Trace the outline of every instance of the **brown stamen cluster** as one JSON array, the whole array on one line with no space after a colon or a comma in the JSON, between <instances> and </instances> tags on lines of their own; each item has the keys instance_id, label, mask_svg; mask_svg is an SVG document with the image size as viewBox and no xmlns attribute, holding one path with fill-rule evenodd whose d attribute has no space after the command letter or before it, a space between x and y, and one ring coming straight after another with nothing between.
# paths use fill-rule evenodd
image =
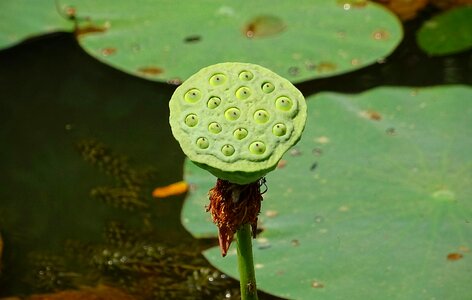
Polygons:
<instances>
[{"instance_id":1,"label":"brown stamen cluster","mask_svg":"<svg viewBox=\"0 0 472 300\"><path fill-rule=\"evenodd\" d=\"M215 187L209 191L210 204L205 208L211 213L213 221L217 226L219 230L219 244L223 258L226 255L232 241L235 233L242 225L247 224L251 225L253 237L255 237L257 229L257 217L260 212L261 202L263 199L260 189L261 185L264 184L264 178L255 182L244 185L234 184L226 180L223 180L218 178Z\"/></svg>"}]
</instances>

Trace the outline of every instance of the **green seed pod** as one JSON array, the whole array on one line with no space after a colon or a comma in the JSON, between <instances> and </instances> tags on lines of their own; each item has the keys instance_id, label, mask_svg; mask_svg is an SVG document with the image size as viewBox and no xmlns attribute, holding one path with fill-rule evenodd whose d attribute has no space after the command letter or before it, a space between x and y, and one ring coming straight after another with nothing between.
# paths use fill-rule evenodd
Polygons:
<instances>
[{"instance_id":1,"label":"green seed pod","mask_svg":"<svg viewBox=\"0 0 472 300\"><path fill-rule=\"evenodd\" d=\"M221 63L204 68L192 76L176 89L169 103L170 111L170 123L173 134L180 144L184 152L194 163L206 169L219 178L238 184L247 184L256 181L270 171L274 169L284 153L294 145L300 138L305 125L307 113L305 100L302 94L287 80L269 70L257 65L246 63Z\"/></svg>"}]
</instances>

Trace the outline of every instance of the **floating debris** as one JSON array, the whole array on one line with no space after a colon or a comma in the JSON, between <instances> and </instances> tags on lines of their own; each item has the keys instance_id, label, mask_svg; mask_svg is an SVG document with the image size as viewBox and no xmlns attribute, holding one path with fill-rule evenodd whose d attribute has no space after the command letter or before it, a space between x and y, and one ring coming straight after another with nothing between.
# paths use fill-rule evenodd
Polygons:
<instances>
[{"instance_id":1,"label":"floating debris","mask_svg":"<svg viewBox=\"0 0 472 300\"><path fill-rule=\"evenodd\" d=\"M166 186L155 188L152 193L153 198L163 198L182 194L186 193L188 191L189 187L188 183L184 181L180 181Z\"/></svg>"}]
</instances>

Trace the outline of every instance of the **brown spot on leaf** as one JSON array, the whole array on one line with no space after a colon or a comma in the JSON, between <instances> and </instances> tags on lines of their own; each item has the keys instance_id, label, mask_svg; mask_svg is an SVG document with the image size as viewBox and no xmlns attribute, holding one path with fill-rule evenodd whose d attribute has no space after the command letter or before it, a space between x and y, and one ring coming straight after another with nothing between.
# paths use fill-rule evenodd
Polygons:
<instances>
[{"instance_id":1,"label":"brown spot on leaf","mask_svg":"<svg viewBox=\"0 0 472 300\"><path fill-rule=\"evenodd\" d=\"M300 245L300 241L296 239L294 239L291 241L291 245L294 247L298 247Z\"/></svg>"},{"instance_id":2,"label":"brown spot on leaf","mask_svg":"<svg viewBox=\"0 0 472 300\"><path fill-rule=\"evenodd\" d=\"M459 253L451 253L447 255L447 259L450 261L456 261L464 257L463 256L463 255Z\"/></svg>"},{"instance_id":3,"label":"brown spot on leaf","mask_svg":"<svg viewBox=\"0 0 472 300\"><path fill-rule=\"evenodd\" d=\"M107 27L103 26L90 25L86 25L88 26L78 27L75 30L75 34L77 38L81 37L86 34L103 33L107 31Z\"/></svg>"},{"instance_id":4,"label":"brown spot on leaf","mask_svg":"<svg viewBox=\"0 0 472 300\"><path fill-rule=\"evenodd\" d=\"M104 56L108 56L112 55L116 53L117 49L112 47L106 47L108 48L104 48L101 50L101 54Z\"/></svg>"},{"instance_id":5,"label":"brown spot on leaf","mask_svg":"<svg viewBox=\"0 0 472 300\"><path fill-rule=\"evenodd\" d=\"M286 27L286 25L281 18L275 16L267 15L258 16L249 21L243 28L243 33L246 37L251 38L257 38L271 36L279 33L283 31Z\"/></svg>"},{"instance_id":6,"label":"brown spot on leaf","mask_svg":"<svg viewBox=\"0 0 472 300\"><path fill-rule=\"evenodd\" d=\"M142 67L137 70L138 72L146 75L155 76L160 74L164 72L165 71L161 68L152 66L147 66L149 67Z\"/></svg>"},{"instance_id":7,"label":"brown spot on leaf","mask_svg":"<svg viewBox=\"0 0 472 300\"><path fill-rule=\"evenodd\" d=\"M332 72L336 70L337 67L336 64L329 62L323 61L319 63L318 64L316 70L320 73Z\"/></svg>"},{"instance_id":8,"label":"brown spot on leaf","mask_svg":"<svg viewBox=\"0 0 472 300\"><path fill-rule=\"evenodd\" d=\"M281 169L285 167L287 163L287 161L282 159L282 160L279 161L277 165L277 168L280 169Z\"/></svg>"},{"instance_id":9,"label":"brown spot on leaf","mask_svg":"<svg viewBox=\"0 0 472 300\"><path fill-rule=\"evenodd\" d=\"M373 110L368 110L360 113L362 117L364 117L374 121L380 121L382 119L382 115L378 112Z\"/></svg>"},{"instance_id":10,"label":"brown spot on leaf","mask_svg":"<svg viewBox=\"0 0 472 300\"><path fill-rule=\"evenodd\" d=\"M69 6L65 8L64 11L66 15L69 19L75 19L76 15L76 9L73 7Z\"/></svg>"},{"instance_id":11,"label":"brown spot on leaf","mask_svg":"<svg viewBox=\"0 0 472 300\"><path fill-rule=\"evenodd\" d=\"M325 285L320 282L316 280L315 280L311 282L313 283L311 284L312 288L323 288L324 286Z\"/></svg>"},{"instance_id":12,"label":"brown spot on leaf","mask_svg":"<svg viewBox=\"0 0 472 300\"><path fill-rule=\"evenodd\" d=\"M396 131L395 128L390 128L386 129L386 131L387 135L391 136L395 136L396 135Z\"/></svg>"}]
</instances>

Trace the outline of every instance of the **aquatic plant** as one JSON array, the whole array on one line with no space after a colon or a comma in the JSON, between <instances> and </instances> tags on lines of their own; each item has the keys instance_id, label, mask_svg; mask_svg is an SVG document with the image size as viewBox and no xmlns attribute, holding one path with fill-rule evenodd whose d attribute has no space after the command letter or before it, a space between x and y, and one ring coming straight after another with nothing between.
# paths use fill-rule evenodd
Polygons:
<instances>
[{"instance_id":1,"label":"aquatic plant","mask_svg":"<svg viewBox=\"0 0 472 300\"><path fill-rule=\"evenodd\" d=\"M257 218L260 211L262 196L260 189L265 183L264 176L275 168L285 152L298 142L305 125L307 112L305 100L302 94L287 80L267 69L257 65L245 63L220 63L202 69L177 88L169 103L171 128L184 153L197 165L218 177L215 187L210 190L210 203L206 210L211 212L214 223L218 226L221 255L226 255L235 233L237 237L238 261L242 299L257 299L257 293L252 251L251 237L255 237L257 229Z\"/></svg>"}]
</instances>

